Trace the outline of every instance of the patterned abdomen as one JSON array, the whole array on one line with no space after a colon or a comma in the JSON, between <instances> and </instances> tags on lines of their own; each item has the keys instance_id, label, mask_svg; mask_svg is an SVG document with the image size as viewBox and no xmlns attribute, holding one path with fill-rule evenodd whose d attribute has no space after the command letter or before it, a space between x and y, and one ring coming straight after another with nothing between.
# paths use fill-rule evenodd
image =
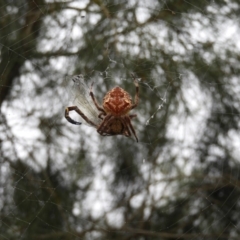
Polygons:
<instances>
[{"instance_id":1,"label":"patterned abdomen","mask_svg":"<svg viewBox=\"0 0 240 240\"><path fill-rule=\"evenodd\" d=\"M120 116L128 114L128 113L131 109L132 103L131 96L125 91L121 88L120 87L116 87L114 88L106 94L103 100L103 107L107 114L109 113L114 116Z\"/></svg>"}]
</instances>

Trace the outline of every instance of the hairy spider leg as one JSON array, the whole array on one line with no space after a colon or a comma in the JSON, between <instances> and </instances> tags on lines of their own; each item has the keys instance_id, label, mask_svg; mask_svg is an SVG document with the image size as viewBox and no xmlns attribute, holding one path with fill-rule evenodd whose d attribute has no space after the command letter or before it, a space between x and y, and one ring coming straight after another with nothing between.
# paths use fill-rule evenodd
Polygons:
<instances>
[{"instance_id":1,"label":"hairy spider leg","mask_svg":"<svg viewBox=\"0 0 240 240\"><path fill-rule=\"evenodd\" d=\"M110 115L108 115L103 119L102 123L98 126L97 131L99 134L103 135L104 133L105 132L101 130L104 129L107 124L112 117L113 119L113 116L109 114Z\"/></svg>"},{"instance_id":2,"label":"hairy spider leg","mask_svg":"<svg viewBox=\"0 0 240 240\"><path fill-rule=\"evenodd\" d=\"M137 114L131 114L129 115L130 119L137 117Z\"/></svg>"},{"instance_id":3,"label":"hairy spider leg","mask_svg":"<svg viewBox=\"0 0 240 240\"><path fill-rule=\"evenodd\" d=\"M123 132L123 135L127 137L131 137L132 135L130 130L129 127L124 120L123 116L122 118L121 116L119 119L121 122L124 128L122 132Z\"/></svg>"},{"instance_id":4,"label":"hairy spider leg","mask_svg":"<svg viewBox=\"0 0 240 240\"><path fill-rule=\"evenodd\" d=\"M127 126L129 126L136 139L137 143L138 141L138 137L137 139L136 133L131 123L131 119L130 116L125 116L124 118L127 123Z\"/></svg>"},{"instance_id":5,"label":"hairy spider leg","mask_svg":"<svg viewBox=\"0 0 240 240\"><path fill-rule=\"evenodd\" d=\"M92 82L90 90L90 95L97 109L102 112L102 115L107 115L103 108L99 105L96 99L92 90L93 84Z\"/></svg>"},{"instance_id":6,"label":"hairy spider leg","mask_svg":"<svg viewBox=\"0 0 240 240\"><path fill-rule=\"evenodd\" d=\"M124 132L123 130L124 134L123 135L127 137L131 137L132 136L131 132L129 128L129 125L125 123L127 122L123 120L125 119L121 118L121 121L124 127Z\"/></svg>"},{"instance_id":7,"label":"hairy spider leg","mask_svg":"<svg viewBox=\"0 0 240 240\"><path fill-rule=\"evenodd\" d=\"M99 117L102 121L104 118L105 115L106 117L105 111L104 113L102 112L98 115L98 119Z\"/></svg>"},{"instance_id":8,"label":"hairy spider leg","mask_svg":"<svg viewBox=\"0 0 240 240\"><path fill-rule=\"evenodd\" d=\"M69 112L71 111L75 111L76 112L89 124L97 128L98 127L95 123L88 119L84 113L76 106L70 106L72 107L67 107L65 110L65 117L70 123L78 125L79 125L83 124L74 120L69 116Z\"/></svg>"}]
</instances>

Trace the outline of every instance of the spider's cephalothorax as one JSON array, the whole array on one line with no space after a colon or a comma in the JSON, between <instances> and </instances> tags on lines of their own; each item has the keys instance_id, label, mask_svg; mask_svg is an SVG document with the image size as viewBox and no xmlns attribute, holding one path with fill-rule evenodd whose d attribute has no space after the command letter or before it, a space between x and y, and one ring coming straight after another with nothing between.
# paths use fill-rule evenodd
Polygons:
<instances>
[{"instance_id":1,"label":"spider's cephalothorax","mask_svg":"<svg viewBox=\"0 0 240 240\"><path fill-rule=\"evenodd\" d=\"M104 136L121 135L128 137L134 135L137 142L138 140L135 131L131 123L131 119L137 116L136 114L129 114L130 111L138 105L139 97L139 88L137 80L134 77L134 83L136 87L136 91L134 103L132 101L131 97L128 92L119 87L116 87L111 90L104 96L102 106L100 106L95 98L94 94L91 86L90 94L91 98L99 112L98 117L102 121L98 124L92 121L76 106L66 108L65 112L65 116L68 121L74 124L82 124L71 119L69 115L69 111L75 111L89 124L95 127L98 133Z\"/></svg>"}]
</instances>

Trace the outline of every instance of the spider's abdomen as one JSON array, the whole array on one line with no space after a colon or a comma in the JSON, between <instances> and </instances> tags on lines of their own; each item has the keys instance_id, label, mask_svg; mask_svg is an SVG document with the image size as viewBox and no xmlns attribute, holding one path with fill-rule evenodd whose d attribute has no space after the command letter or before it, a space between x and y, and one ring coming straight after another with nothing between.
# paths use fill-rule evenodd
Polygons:
<instances>
[{"instance_id":1,"label":"spider's abdomen","mask_svg":"<svg viewBox=\"0 0 240 240\"><path fill-rule=\"evenodd\" d=\"M103 107L106 113L109 113L113 115L114 116L120 116L128 114L128 113L131 109L132 103L131 97L126 91L119 87L116 87L114 88L106 94L103 100Z\"/></svg>"}]
</instances>

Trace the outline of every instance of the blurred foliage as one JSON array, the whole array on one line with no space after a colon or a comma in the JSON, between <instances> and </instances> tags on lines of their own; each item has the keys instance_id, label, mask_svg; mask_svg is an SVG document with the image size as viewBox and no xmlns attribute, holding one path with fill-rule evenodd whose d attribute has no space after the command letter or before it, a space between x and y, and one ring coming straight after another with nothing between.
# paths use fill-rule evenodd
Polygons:
<instances>
[{"instance_id":1,"label":"blurred foliage","mask_svg":"<svg viewBox=\"0 0 240 240\"><path fill-rule=\"evenodd\" d=\"M236 0L224 1L185 1L181 0L167 1L134 1L128 2L119 0L61 1L31 0L0 0L0 133L0 239L119 239L143 240L166 239L238 239L240 234L239 175L240 115L240 90L239 86L240 62L237 40L225 35L226 27L239 29L240 2ZM66 99L69 75L84 74L88 87L94 81L94 91L99 102L107 91L118 83L134 97L135 89L131 77L132 72L140 79L140 104L134 111L138 116L133 123L140 140L139 144L123 136L107 137L99 136L95 130L84 125L72 126L64 118L64 109L68 103Z\"/></svg>"}]
</instances>

